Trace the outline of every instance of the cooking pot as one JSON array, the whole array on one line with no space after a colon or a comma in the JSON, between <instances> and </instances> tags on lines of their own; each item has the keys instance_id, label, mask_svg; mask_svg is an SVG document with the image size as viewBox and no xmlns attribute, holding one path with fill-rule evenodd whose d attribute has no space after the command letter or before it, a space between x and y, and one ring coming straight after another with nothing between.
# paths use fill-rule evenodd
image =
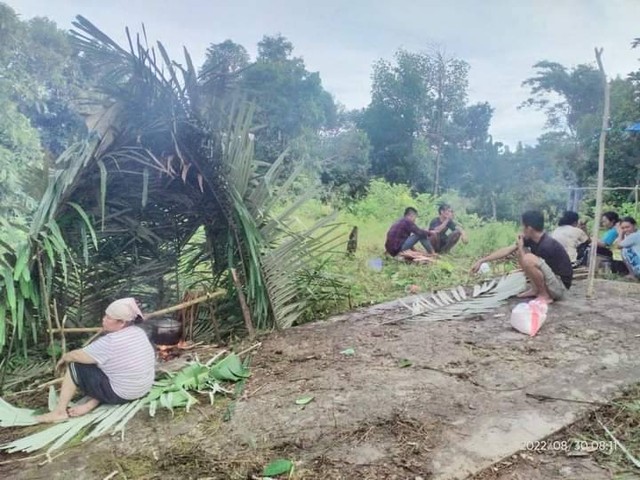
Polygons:
<instances>
[{"instance_id":1,"label":"cooking pot","mask_svg":"<svg viewBox=\"0 0 640 480\"><path fill-rule=\"evenodd\" d=\"M163 318L165 319L160 319L150 322L152 326L151 331L151 341L157 345L175 345L182 339L182 323L170 318Z\"/></svg>"}]
</instances>

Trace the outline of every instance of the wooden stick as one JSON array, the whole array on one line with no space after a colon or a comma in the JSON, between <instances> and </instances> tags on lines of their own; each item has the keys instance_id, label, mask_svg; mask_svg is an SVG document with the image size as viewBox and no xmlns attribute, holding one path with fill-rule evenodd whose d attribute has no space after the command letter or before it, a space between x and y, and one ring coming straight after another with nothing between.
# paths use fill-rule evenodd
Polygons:
<instances>
[{"instance_id":1,"label":"wooden stick","mask_svg":"<svg viewBox=\"0 0 640 480\"><path fill-rule=\"evenodd\" d=\"M253 345L254 346L249 347L238 353L236 354L239 356L241 356L257 348L259 348L262 344L262 342L259 342Z\"/></svg>"},{"instance_id":2,"label":"wooden stick","mask_svg":"<svg viewBox=\"0 0 640 480\"><path fill-rule=\"evenodd\" d=\"M63 326L60 321L57 306L57 302L55 298L53 300L54 318L55 316L56 325L60 333L61 341L61 347L62 357L66 352L66 339ZM66 320L67 316L65 315L63 320L63 324Z\"/></svg>"},{"instance_id":3,"label":"wooden stick","mask_svg":"<svg viewBox=\"0 0 640 480\"><path fill-rule=\"evenodd\" d=\"M145 320L161 316L166 314L175 312L199 303L217 298L226 295L226 290L221 289L214 292L210 292L205 295L183 303L154 312L148 314L144 316Z\"/></svg>"},{"instance_id":4,"label":"wooden stick","mask_svg":"<svg viewBox=\"0 0 640 480\"><path fill-rule=\"evenodd\" d=\"M232 267L231 272L232 278L237 291L239 301L244 319L245 325L249 334L250 339L253 339L255 336L255 331L252 322L249 309L246 300L244 293L242 289L242 285L238 277L236 270Z\"/></svg>"},{"instance_id":5,"label":"wooden stick","mask_svg":"<svg viewBox=\"0 0 640 480\"><path fill-rule=\"evenodd\" d=\"M102 331L100 330L87 340L83 345L84 346L86 346L93 342L93 341L101 335Z\"/></svg>"},{"instance_id":6,"label":"wooden stick","mask_svg":"<svg viewBox=\"0 0 640 480\"><path fill-rule=\"evenodd\" d=\"M71 328L57 329L51 329L50 332L53 333L59 333L64 330L64 333L90 333L100 331L103 329L100 327L69 327Z\"/></svg>"},{"instance_id":7,"label":"wooden stick","mask_svg":"<svg viewBox=\"0 0 640 480\"><path fill-rule=\"evenodd\" d=\"M177 305L153 312L150 313L144 316L145 320L157 317L183 309L196 304L223 296L227 293L223 288L214 292L211 292L205 295L186 302L181 303ZM70 328L64 328L64 333L86 333L99 332L103 329L100 327L72 327ZM51 329L50 333L58 333L59 329Z\"/></svg>"},{"instance_id":8,"label":"wooden stick","mask_svg":"<svg viewBox=\"0 0 640 480\"><path fill-rule=\"evenodd\" d=\"M37 386L38 387L35 388L40 389L46 388L50 386L59 384L63 382L64 377L60 377L53 380L49 381Z\"/></svg>"},{"instance_id":9,"label":"wooden stick","mask_svg":"<svg viewBox=\"0 0 640 480\"><path fill-rule=\"evenodd\" d=\"M602 202L604 182L605 145L609 120L610 106L610 88L602 61L602 55L603 49L595 48L595 54L601 77L603 86L604 100L604 105L599 143L598 169L596 199L595 214L595 220L593 226L592 239L597 239L599 232L599 220L602 214ZM594 294L594 282L597 256L595 250L590 253L587 292L587 297L592 298Z\"/></svg>"},{"instance_id":10,"label":"wooden stick","mask_svg":"<svg viewBox=\"0 0 640 480\"><path fill-rule=\"evenodd\" d=\"M557 397L540 394L525 392L525 396L529 397L542 402L545 401L560 401L573 403L588 404L592 405L605 406L609 404L605 403L596 401L590 401L582 400L567 398Z\"/></svg>"},{"instance_id":11,"label":"wooden stick","mask_svg":"<svg viewBox=\"0 0 640 480\"><path fill-rule=\"evenodd\" d=\"M56 371L57 361L54 345L54 333L52 327L51 315L49 303L49 298L45 283L45 278L41 260L40 255L38 255L37 259L39 278L40 276L40 285L42 293L43 299L42 297L45 315L49 331L49 338L51 351L51 355L53 364L53 369L54 375Z\"/></svg>"}]
</instances>

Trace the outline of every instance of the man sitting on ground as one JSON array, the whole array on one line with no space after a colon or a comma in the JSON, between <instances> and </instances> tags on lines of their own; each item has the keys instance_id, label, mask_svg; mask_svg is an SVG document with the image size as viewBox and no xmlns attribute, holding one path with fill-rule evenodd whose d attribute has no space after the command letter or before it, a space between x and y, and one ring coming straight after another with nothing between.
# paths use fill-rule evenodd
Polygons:
<instances>
[{"instance_id":1,"label":"man sitting on ground","mask_svg":"<svg viewBox=\"0 0 640 480\"><path fill-rule=\"evenodd\" d=\"M538 211L527 211L522 216L523 232L519 235L516 245L503 248L487 256L475 263L472 269L474 273L478 271L482 263L504 258L517 252L518 262L531 283L531 288L517 296L522 298L536 296L538 300L551 303L564 297L571 285L573 277L573 271L570 259L567 253L560 243L544 232L544 218L542 213ZM529 248L530 254L524 249Z\"/></svg>"},{"instance_id":2,"label":"man sitting on ground","mask_svg":"<svg viewBox=\"0 0 640 480\"><path fill-rule=\"evenodd\" d=\"M618 228L618 238L614 241L614 246L622 250L622 256L625 264L629 272L628 278L636 280L640 280L640 231L637 230L637 224L634 218L629 216L621 218Z\"/></svg>"},{"instance_id":3,"label":"man sitting on ground","mask_svg":"<svg viewBox=\"0 0 640 480\"><path fill-rule=\"evenodd\" d=\"M437 253L447 253L453 248L460 239L463 243L467 243L467 238L465 232L453 222L453 211L449 205L442 203L439 207L439 216L433 219L429 226L429 230L433 233L432 241L434 248ZM452 232L450 235L446 235L448 230Z\"/></svg>"},{"instance_id":4,"label":"man sitting on ground","mask_svg":"<svg viewBox=\"0 0 640 480\"><path fill-rule=\"evenodd\" d=\"M589 241L589 237L583 230L578 227L579 221L579 214L573 211L565 211L558 223L558 227L550 235L561 244L567 252L574 268L581 266L586 247ZM584 254L581 257L580 253Z\"/></svg>"},{"instance_id":5,"label":"man sitting on ground","mask_svg":"<svg viewBox=\"0 0 640 480\"><path fill-rule=\"evenodd\" d=\"M434 250L429 240L429 232L420 228L415 224L418 214L417 210L412 207L406 207L403 218L394 223L389 230L387 234L385 246L387 253L394 257L403 251L412 249L419 241L425 249L427 253L432 254Z\"/></svg>"}]
</instances>

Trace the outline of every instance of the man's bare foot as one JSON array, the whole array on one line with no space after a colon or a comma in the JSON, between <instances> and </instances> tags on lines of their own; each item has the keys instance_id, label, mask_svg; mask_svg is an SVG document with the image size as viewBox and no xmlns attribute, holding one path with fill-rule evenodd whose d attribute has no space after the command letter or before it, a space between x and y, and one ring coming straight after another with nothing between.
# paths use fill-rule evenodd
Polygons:
<instances>
[{"instance_id":1,"label":"man's bare foot","mask_svg":"<svg viewBox=\"0 0 640 480\"><path fill-rule=\"evenodd\" d=\"M536 297L538 294L536 290L534 289L530 289L517 295L517 298L527 298Z\"/></svg>"},{"instance_id":2,"label":"man's bare foot","mask_svg":"<svg viewBox=\"0 0 640 480\"><path fill-rule=\"evenodd\" d=\"M536 297L535 300L536 301L543 303L550 304L554 302L553 298L549 297L551 296L544 295L540 295Z\"/></svg>"},{"instance_id":3,"label":"man's bare foot","mask_svg":"<svg viewBox=\"0 0 640 480\"><path fill-rule=\"evenodd\" d=\"M68 413L69 417L78 417L87 414L98 406L100 402L98 400L91 398L86 402L68 409Z\"/></svg>"},{"instance_id":4,"label":"man's bare foot","mask_svg":"<svg viewBox=\"0 0 640 480\"><path fill-rule=\"evenodd\" d=\"M54 410L54 411L35 417L36 421L40 423L53 423L63 421L68 419L69 417L66 411L60 411Z\"/></svg>"}]
</instances>

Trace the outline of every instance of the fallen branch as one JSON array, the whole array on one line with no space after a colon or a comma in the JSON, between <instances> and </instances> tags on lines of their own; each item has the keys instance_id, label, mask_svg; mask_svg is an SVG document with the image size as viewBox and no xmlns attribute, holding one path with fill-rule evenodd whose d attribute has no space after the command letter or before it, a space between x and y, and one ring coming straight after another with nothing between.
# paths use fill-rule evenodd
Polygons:
<instances>
[{"instance_id":1,"label":"fallen branch","mask_svg":"<svg viewBox=\"0 0 640 480\"><path fill-rule=\"evenodd\" d=\"M574 403L587 404L601 406L605 406L608 404L602 402L581 400L550 396L542 394L537 394L533 393L525 392L525 396L532 398L539 401L561 401Z\"/></svg>"},{"instance_id":2,"label":"fallen branch","mask_svg":"<svg viewBox=\"0 0 640 480\"><path fill-rule=\"evenodd\" d=\"M239 356L241 356L261 346L262 344L262 342L258 342L252 346L236 354Z\"/></svg>"}]
</instances>

